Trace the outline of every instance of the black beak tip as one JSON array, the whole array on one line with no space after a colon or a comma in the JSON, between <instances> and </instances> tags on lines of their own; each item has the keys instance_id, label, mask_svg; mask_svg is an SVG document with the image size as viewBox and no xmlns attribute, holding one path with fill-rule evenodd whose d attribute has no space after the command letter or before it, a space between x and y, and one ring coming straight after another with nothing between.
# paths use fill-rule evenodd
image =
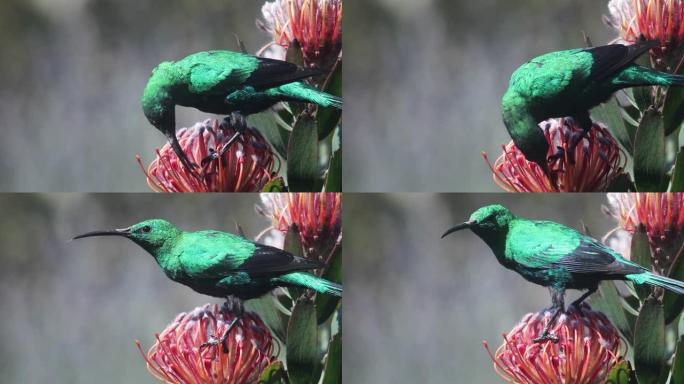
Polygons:
<instances>
[{"instance_id":1,"label":"black beak tip","mask_svg":"<svg viewBox=\"0 0 684 384\"><path fill-rule=\"evenodd\" d=\"M442 239L452 233L466 228L470 228L474 223L473 221L468 221L463 223L462 223L455 226L449 229L444 233L443 233L441 237Z\"/></svg>"}]
</instances>

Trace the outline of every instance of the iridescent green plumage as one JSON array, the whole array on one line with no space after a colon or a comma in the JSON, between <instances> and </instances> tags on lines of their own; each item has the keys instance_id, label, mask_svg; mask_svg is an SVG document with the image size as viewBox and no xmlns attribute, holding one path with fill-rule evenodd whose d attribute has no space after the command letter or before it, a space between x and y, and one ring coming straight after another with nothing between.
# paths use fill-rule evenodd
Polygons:
<instances>
[{"instance_id":1,"label":"iridescent green plumage","mask_svg":"<svg viewBox=\"0 0 684 384\"><path fill-rule=\"evenodd\" d=\"M319 70L304 68L284 61L262 58L243 53L230 51L207 51L193 54L175 62L164 62L154 69L143 92L142 101L143 112L150 122L168 137L176 153L187 166L189 165L178 144L175 134L175 105L192 107L204 112L226 115L235 112L246 115L262 111L281 101L290 101L311 103L324 107L342 108L341 98L322 92L307 84L299 81L305 78L322 74Z\"/></svg>"},{"instance_id":2,"label":"iridescent green plumage","mask_svg":"<svg viewBox=\"0 0 684 384\"><path fill-rule=\"evenodd\" d=\"M167 221L155 219L142 222L121 230L91 232L74 238L110 235L127 237L150 253L169 278L187 286L200 293L217 297L233 296L243 300L258 297L279 286L288 286L306 288L322 293L341 296L342 292L341 286L303 271L324 267L320 262L294 256L283 250L254 242L238 235L212 230L193 232L182 231Z\"/></svg>"},{"instance_id":3,"label":"iridescent green plumage","mask_svg":"<svg viewBox=\"0 0 684 384\"><path fill-rule=\"evenodd\" d=\"M515 144L525 155L527 159L537 163L548 173L547 157L549 146L538 124L546 119L558 117L574 117L584 130L584 134L573 138L572 145L573 148L592 126L589 110L606 101L618 90L631 87L654 85L666 86L675 85L684 85L684 77L656 71L649 68L633 64L635 60L650 49L659 45L657 41L645 41L629 46L616 44L584 49L577 49L547 53L537 57L522 65L512 74L508 89L502 99L503 120L508 131Z\"/></svg>"},{"instance_id":4,"label":"iridescent green plumage","mask_svg":"<svg viewBox=\"0 0 684 384\"><path fill-rule=\"evenodd\" d=\"M647 284L671 290L679 294L684 294L684 282L657 275L623 257L597 240L566 226L554 222L530 220L514 216L508 209L500 205L489 205L476 210L470 217L469 221L454 227L445 233L443 237L457 230L469 228L483 240L492 250L498 261L504 266L515 271L529 281L547 287L551 290L555 317L564 307L564 289L588 289L588 291L572 304L576 306L597 289L600 282L604 280L627 280L637 284ZM552 322L550 322L540 340L550 339L547 332Z\"/></svg>"}]
</instances>

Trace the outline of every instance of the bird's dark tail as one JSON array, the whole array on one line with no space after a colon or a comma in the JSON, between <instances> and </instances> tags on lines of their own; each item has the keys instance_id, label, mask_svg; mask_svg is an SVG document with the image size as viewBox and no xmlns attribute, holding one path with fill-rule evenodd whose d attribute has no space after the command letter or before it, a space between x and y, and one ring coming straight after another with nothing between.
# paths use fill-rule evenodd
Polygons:
<instances>
[{"instance_id":1,"label":"bird's dark tail","mask_svg":"<svg viewBox=\"0 0 684 384\"><path fill-rule=\"evenodd\" d=\"M660 287L664 288L681 295L684 295L684 282L659 275L648 272L644 272L645 273L627 275L626 278L631 281L637 284L646 284Z\"/></svg>"},{"instance_id":2,"label":"bird's dark tail","mask_svg":"<svg viewBox=\"0 0 684 384\"><path fill-rule=\"evenodd\" d=\"M281 284L311 289L319 293L328 294L340 297L342 296L343 288L341 285L334 283L309 273L299 272L278 276L274 278L275 282Z\"/></svg>"}]
</instances>

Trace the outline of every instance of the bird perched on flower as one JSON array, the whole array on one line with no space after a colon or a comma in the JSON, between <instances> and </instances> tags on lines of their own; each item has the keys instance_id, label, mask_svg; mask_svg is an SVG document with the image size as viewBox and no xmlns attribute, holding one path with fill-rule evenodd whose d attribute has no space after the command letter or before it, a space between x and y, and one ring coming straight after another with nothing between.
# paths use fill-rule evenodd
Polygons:
<instances>
[{"instance_id":1,"label":"bird perched on flower","mask_svg":"<svg viewBox=\"0 0 684 384\"><path fill-rule=\"evenodd\" d=\"M88 232L73 238L78 239L96 236L119 236L128 238L151 254L170 279L185 285L200 293L216 297L228 298L238 306L237 314L242 313L242 301L262 296L276 287L294 287L307 288L319 293L342 296L342 286L336 284L304 271L323 268L323 264L317 261L295 256L283 250L254 242L241 236L214 230L191 232L182 231L169 222L161 219L152 219L121 229ZM232 327L229 327L219 339L209 343L214 345L223 344ZM237 316L233 323L239 321Z\"/></svg>"},{"instance_id":2,"label":"bird perched on flower","mask_svg":"<svg viewBox=\"0 0 684 384\"><path fill-rule=\"evenodd\" d=\"M192 169L192 165L182 151L175 133L175 105L192 107L204 112L224 115L237 112L244 116L262 111L281 101L290 101L311 103L324 107L342 108L342 99L321 91L298 80L322 74L321 70L304 68L284 61L262 58L239 52L217 50L194 53L176 62L163 62L154 69L143 92L142 101L143 112L151 124L167 136L176 154L187 168ZM221 150L221 155L240 133L236 134Z\"/></svg>"},{"instance_id":3,"label":"bird perched on flower","mask_svg":"<svg viewBox=\"0 0 684 384\"><path fill-rule=\"evenodd\" d=\"M515 216L506 208L500 205L489 205L480 208L473 213L468 221L453 227L442 235L442 238L456 231L468 228L481 238L492 250L497 259L504 267L514 270L529 281L549 288L552 299L552 317L537 341L558 340L548 332L558 314L565 310L564 295L566 289L589 290L570 305L577 307L590 295L597 290L600 282L604 280L626 280L638 284L645 284L664 288L684 296L684 282L679 281L655 274L641 266L626 259L616 252L598 241L573 229L554 222L530 220Z\"/></svg>"},{"instance_id":4,"label":"bird perched on flower","mask_svg":"<svg viewBox=\"0 0 684 384\"><path fill-rule=\"evenodd\" d=\"M583 132L574 136L568 153L573 156L575 147L593 126L589 111L594 107L606 101L618 90L631 87L655 85L665 86L684 85L684 77L657 71L634 64L635 60L650 49L660 46L658 41L642 41L631 45L613 44L591 48L560 51L548 53L537 57L520 66L512 75L509 86L502 99L503 121L516 146L523 152L528 160L537 163L549 174L547 153L549 146L539 123L549 118L572 117L583 128Z\"/></svg>"}]
</instances>

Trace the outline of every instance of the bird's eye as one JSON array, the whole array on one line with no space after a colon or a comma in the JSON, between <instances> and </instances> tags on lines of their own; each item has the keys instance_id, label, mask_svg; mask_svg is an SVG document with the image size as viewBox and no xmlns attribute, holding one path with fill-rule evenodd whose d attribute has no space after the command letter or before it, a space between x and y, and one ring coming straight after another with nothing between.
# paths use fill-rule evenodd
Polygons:
<instances>
[{"instance_id":1,"label":"bird's eye","mask_svg":"<svg viewBox=\"0 0 684 384\"><path fill-rule=\"evenodd\" d=\"M149 233L151 231L151 227L149 226L146 226L142 227L142 232L147 233Z\"/></svg>"}]
</instances>

